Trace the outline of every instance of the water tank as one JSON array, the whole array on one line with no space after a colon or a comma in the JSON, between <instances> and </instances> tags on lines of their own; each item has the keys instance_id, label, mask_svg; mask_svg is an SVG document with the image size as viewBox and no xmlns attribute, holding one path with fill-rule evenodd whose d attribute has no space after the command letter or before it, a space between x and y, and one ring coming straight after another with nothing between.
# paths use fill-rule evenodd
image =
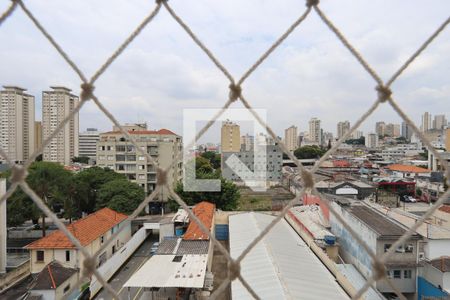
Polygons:
<instances>
[{"instance_id":1,"label":"water tank","mask_svg":"<svg viewBox=\"0 0 450 300\"><path fill-rule=\"evenodd\" d=\"M325 243L329 245L334 245L336 241L336 237L332 235L325 235L324 238Z\"/></svg>"}]
</instances>

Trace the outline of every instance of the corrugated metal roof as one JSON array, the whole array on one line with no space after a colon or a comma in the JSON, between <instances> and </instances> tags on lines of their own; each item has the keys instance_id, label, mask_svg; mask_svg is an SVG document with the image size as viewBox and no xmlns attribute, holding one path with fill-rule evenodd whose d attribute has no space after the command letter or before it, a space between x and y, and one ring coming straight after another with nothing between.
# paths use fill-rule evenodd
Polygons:
<instances>
[{"instance_id":1,"label":"corrugated metal roof","mask_svg":"<svg viewBox=\"0 0 450 300\"><path fill-rule=\"evenodd\" d=\"M201 240L183 240L180 238L178 239L171 239L163 240L158 247L157 254L160 255L175 254L175 255L198 254L208 254L209 241Z\"/></svg>"},{"instance_id":2,"label":"corrugated metal roof","mask_svg":"<svg viewBox=\"0 0 450 300\"><path fill-rule=\"evenodd\" d=\"M364 286L367 280L362 276L352 264L338 264L336 265L340 273L341 273L347 278L350 283L352 283L355 290L358 290ZM370 287L364 295L363 298L367 300L385 300L385 298L376 290L372 287Z\"/></svg>"},{"instance_id":3,"label":"corrugated metal roof","mask_svg":"<svg viewBox=\"0 0 450 300\"><path fill-rule=\"evenodd\" d=\"M204 285L207 261L207 255L183 255L180 261L174 261L175 255L156 255L151 258L136 272L129 279L124 285L126 287L174 287L197 288L202 288Z\"/></svg>"},{"instance_id":4,"label":"corrugated metal roof","mask_svg":"<svg viewBox=\"0 0 450 300\"><path fill-rule=\"evenodd\" d=\"M248 254L241 262L241 275L262 299L309 299L313 300L332 299L350 299L337 283L332 275L283 218L270 231ZM229 216L230 230L230 252L232 257L236 259L258 234L274 220L274 216L253 212ZM238 280L234 280L232 284L232 299L254 299Z\"/></svg>"}]
</instances>

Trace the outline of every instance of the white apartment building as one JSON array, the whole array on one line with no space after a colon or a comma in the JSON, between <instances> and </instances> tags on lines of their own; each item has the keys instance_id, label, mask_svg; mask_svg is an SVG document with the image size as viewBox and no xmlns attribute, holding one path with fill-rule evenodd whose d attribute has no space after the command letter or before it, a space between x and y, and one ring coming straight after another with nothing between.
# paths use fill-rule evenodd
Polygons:
<instances>
[{"instance_id":1,"label":"white apartment building","mask_svg":"<svg viewBox=\"0 0 450 300\"><path fill-rule=\"evenodd\" d=\"M350 131L350 123L347 119L346 121L338 122L337 127L337 139L339 139L343 136L349 131Z\"/></svg>"},{"instance_id":2,"label":"white apartment building","mask_svg":"<svg viewBox=\"0 0 450 300\"><path fill-rule=\"evenodd\" d=\"M285 136L284 141L287 148L290 152L294 152L298 147L299 146L298 141L297 127L293 125L292 126L286 129L285 130Z\"/></svg>"},{"instance_id":3,"label":"white apartment building","mask_svg":"<svg viewBox=\"0 0 450 300\"><path fill-rule=\"evenodd\" d=\"M243 136L241 136L241 150L245 151L249 151L253 149L255 141L255 140L254 136L247 134Z\"/></svg>"},{"instance_id":4,"label":"white apartment building","mask_svg":"<svg viewBox=\"0 0 450 300\"><path fill-rule=\"evenodd\" d=\"M13 86L4 86L0 93L0 146L6 153L10 160L20 163L26 160L35 149L35 133L34 129L35 113L35 107L34 96L25 93L26 89ZM0 156L0 161L4 160Z\"/></svg>"},{"instance_id":5,"label":"white apartment building","mask_svg":"<svg viewBox=\"0 0 450 300\"><path fill-rule=\"evenodd\" d=\"M435 115L433 122L433 128L438 130L443 129L447 126L447 120L445 115L443 114L439 115Z\"/></svg>"},{"instance_id":6,"label":"white apartment building","mask_svg":"<svg viewBox=\"0 0 450 300\"><path fill-rule=\"evenodd\" d=\"M375 133L379 136L383 136L387 133L385 133L386 129L386 125L385 122L381 121L380 122L376 122L375 129Z\"/></svg>"},{"instance_id":7,"label":"white apartment building","mask_svg":"<svg viewBox=\"0 0 450 300\"><path fill-rule=\"evenodd\" d=\"M130 181L135 182L141 186L147 193L151 193L156 187L156 182L157 168L146 156L139 153L134 146L122 132L118 131L110 131L112 132L101 133L99 141L97 143L97 165L100 167L107 167L125 175ZM133 136L140 148L154 158L158 163L160 168L165 169L170 166L182 151L182 137L166 129L161 129L156 131L148 130L128 130L129 134ZM168 174L168 184L172 185L182 178L182 158L176 163L174 163ZM168 195L161 195L163 201Z\"/></svg>"},{"instance_id":8,"label":"white apartment building","mask_svg":"<svg viewBox=\"0 0 450 300\"><path fill-rule=\"evenodd\" d=\"M379 147L378 146L378 134L376 133L368 133L365 138L365 144L367 148L371 148L371 149Z\"/></svg>"},{"instance_id":9,"label":"white apartment building","mask_svg":"<svg viewBox=\"0 0 450 300\"><path fill-rule=\"evenodd\" d=\"M429 112L425 112L422 116L421 129L424 132L428 131L428 130L432 129L432 117L430 113Z\"/></svg>"},{"instance_id":10,"label":"white apartment building","mask_svg":"<svg viewBox=\"0 0 450 300\"><path fill-rule=\"evenodd\" d=\"M42 122L43 140L48 138L70 112L74 110L79 100L78 96L72 94L69 88L53 86L51 91L43 91L42 96ZM51 141L49 145L44 148L43 155L43 160L45 161L58 162L65 165L71 164L72 158L78 156L79 120L78 112Z\"/></svg>"},{"instance_id":11,"label":"white apartment building","mask_svg":"<svg viewBox=\"0 0 450 300\"><path fill-rule=\"evenodd\" d=\"M318 145L322 145L322 138L321 121L317 118L313 117L309 122L309 137L310 141L311 141L318 144Z\"/></svg>"},{"instance_id":12,"label":"white apartment building","mask_svg":"<svg viewBox=\"0 0 450 300\"><path fill-rule=\"evenodd\" d=\"M93 160L96 160L97 150L97 143L100 139L99 134L100 134L96 128L87 128L87 130L86 131L79 134L79 156L82 157L88 157Z\"/></svg>"}]
</instances>

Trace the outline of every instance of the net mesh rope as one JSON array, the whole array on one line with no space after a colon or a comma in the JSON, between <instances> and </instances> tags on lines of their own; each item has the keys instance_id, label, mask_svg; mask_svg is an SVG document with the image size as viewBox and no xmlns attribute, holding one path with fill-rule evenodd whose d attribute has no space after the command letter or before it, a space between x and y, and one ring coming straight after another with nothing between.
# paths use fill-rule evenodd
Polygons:
<instances>
[{"instance_id":1,"label":"net mesh rope","mask_svg":"<svg viewBox=\"0 0 450 300\"><path fill-rule=\"evenodd\" d=\"M410 65L445 28L450 23L450 17L446 19L392 76L385 83L376 72L320 8L318 0L307 0L305 10L299 17L259 58L237 81L184 21L171 7L166 0L157 0L155 6L139 25L99 68L89 80L70 57L21 0L12 0L8 8L0 16L0 26L19 8L21 9L79 77L81 81L80 101L74 109L57 127L48 138L44 140L41 147L35 151L23 165L18 165L9 159L4 149L0 148L0 154L11 168L12 172L9 189L0 199L0 203L4 201L19 187L27 194L42 211L70 240L85 258L84 271L77 284L72 290L79 288L88 278L95 277L112 298L120 299L118 294L96 269L97 257L107 248L108 240L94 255L90 255L77 239L48 207L45 203L26 183L27 169L49 143L80 110L86 102L93 101L97 106L128 139L140 154L146 156L149 161L158 166L154 158L138 146L135 140L119 123L97 97L94 92L94 83L161 10L165 9L190 37L195 44L202 50L229 81L229 92L228 99L221 109L197 134L194 140L189 142L188 149L202 136L233 102L241 101L274 140L278 141L280 147L298 167L302 180L302 191L285 206L277 216L248 246L237 259L233 259L227 250L199 220L183 200L167 182L168 171L182 158L182 152L167 169L157 168L157 186L124 222L131 222L155 198L162 189L167 190L174 200L188 212L190 219L198 225L209 236L210 240L224 255L228 262L228 276L211 295L212 300L222 293L233 280L239 280L255 299L261 298L240 273L240 263L253 248L285 215L292 206L307 193L320 195L315 188L313 175L319 167L378 107L382 103L388 103L408 125L437 159L445 171L446 179L449 185L450 173L447 163L435 149L430 142L411 120L394 99L391 86ZM269 125L264 122L253 109L243 93L242 84L291 33L314 11L375 82L375 101L370 107L354 124L315 164L311 170L307 170L276 135ZM385 280L400 299L406 299L387 276L385 264L397 248L405 242L437 209L450 195L449 189L421 216L421 218L412 226L382 255L376 255L360 237L333 208L326 197L320 197L330 211L352 235L355 240L364 248L372 259L373 273L362 287L351 297L358 300L376 281ZM110 237L111 241L120 233L120 229Z\"/></svg>"}]
</instances>

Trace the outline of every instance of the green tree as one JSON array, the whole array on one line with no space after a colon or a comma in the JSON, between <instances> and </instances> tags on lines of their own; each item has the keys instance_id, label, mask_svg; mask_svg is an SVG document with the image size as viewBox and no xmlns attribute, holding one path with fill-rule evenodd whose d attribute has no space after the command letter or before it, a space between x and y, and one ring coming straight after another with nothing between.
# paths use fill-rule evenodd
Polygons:
<instances>
[{"instance_id":1,"label":"green tree","mask_svg":"<svg viewBox=\"0 0 450 300\"><path fill-rule=\"evenodd\" d=\"M57 163L47 162L42 161L32 163L28 170L29 174L26 180L28 184L43 201L48 206L51 208L56 204L62 204L64 200L64 183L68 181L72 174L70 171L65 170L63 166ZM42 231L44 237L46 235L45 214L42 212Z\"/></svg>"},{"instance_id":2,"label":"green tree","mask_svg":"<svg viewBox=\"0 0 450 300\"><path fill-rule=\"evenodd\" d=\"M207 201L215 204L218 209L226 210L228 211L233 210L237 207L238 201L240 197L240 193L238 187L232 182L219 177L216 173L210 174L201 174L197 174L197 178L202 179L216 179L220 178L221 182L221 191L217 192L186 192L183 190L183 186L182 182L178 182L175 189L176 193L189 205L194 205L202 201ZM169 203L169 208L174 209L178 207L178 206L174 200L171 200L171 203Z\"/></svg>"},{"instance_id":3,"label":"green tree","mask_svg":"<svg viewBox=\"0 0 450 300\"><path fill-rule=\"evenodd\" d=\"M325 155L326 150L316 145L309 145L298 148L294 151L294 155L299 159L307 159L320 158L324 153Z\"/></svg>"},{"instance_id":4,"label":"green tree","mask_svg":"<svg viewBox=\"0 0 450 300\"><path fill-rule=\"evenodd\" d=\"M195 158L196 173L202 173L209 174L213 172L214 170L209 160L201 156L199 156Z\"/></svg>"},{"instance_id":5,"label":"green tree","mask_svg":"<svg viewBox=\"0 0 450 300\"><path fill-rule=\"evenodd\" d=\"M209 160L210 164L211 164L212 168L216 169L216 170L221 168L221 155L212 151L206 151L201 154L201 158L202 157L208 160Z\"/></svg>"},{"instance_id":6,"label":"green tree","mask_svg":"<svg viewBox=\"0 0 450 300\"><path fill-rule=\"evenodd\" d=\"M108 207L122 213L129 214L133 212L137 207L145 198L145 193L143 189L137 184L123 179L116 179L103 184L100 188L98 192L98 196L96 206L97 209Z\"/></svg>"},{"instance_id":7,"label":"green tree","mask_svg":"<svg viewBox=\"0 0 450 300\"><path fill-rule=\"evenodd\" d=\"M97 203L97 196L98 192L102 186L104 184L118 179L127 180L123 174L119 174L108 168L92 167L79 172L75 175L75 179L78 189L77 198L77 203L79 206L78 210L81 212L92 213L96 209Z\"/></svg>"},{"instance_id":8,"label":"green tree","mask_svg":"<svg viewBox=\"0 0 450 300\"><path fill-rule=\"evenodd\" d=\"M79 163L88 164L89 162L89 157L85 157L79 156L81 157L73 157L72 162L75 163Z\"/></svg>"}]
</instances>

